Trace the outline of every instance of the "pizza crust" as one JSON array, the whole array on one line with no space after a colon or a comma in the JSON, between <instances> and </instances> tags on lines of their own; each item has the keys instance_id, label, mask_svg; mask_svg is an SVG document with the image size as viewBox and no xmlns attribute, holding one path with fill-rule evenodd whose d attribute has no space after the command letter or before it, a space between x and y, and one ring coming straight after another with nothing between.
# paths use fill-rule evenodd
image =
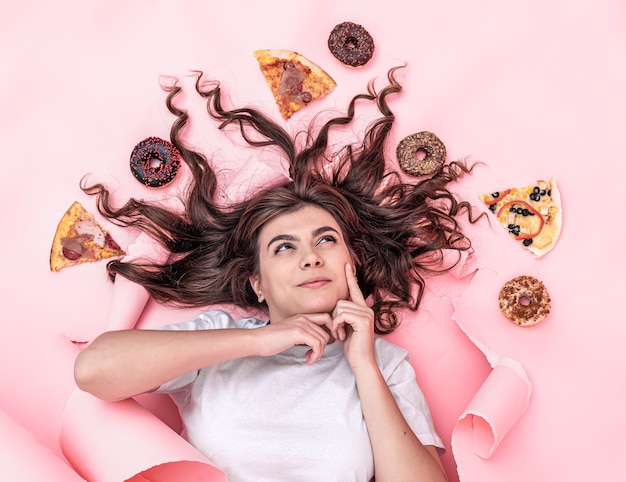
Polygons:
<instances>
[{"instance_id":1,"label":"pizza crust","mask_svg":"<svg viewBox=\"0 0 626 482\"><path fill-rule=\"evenodd\" d=\"M550 179L551 189L551 195L554 205L557 209L556 212L552 212L549 220L545 223L552 231L550 243L543 247L539 247L531 245L527 249L537 257L540 257L549 252L555 245L560 235L562 226L562 214L560 193L554 178Z\"/></svg>"}]
</instances>

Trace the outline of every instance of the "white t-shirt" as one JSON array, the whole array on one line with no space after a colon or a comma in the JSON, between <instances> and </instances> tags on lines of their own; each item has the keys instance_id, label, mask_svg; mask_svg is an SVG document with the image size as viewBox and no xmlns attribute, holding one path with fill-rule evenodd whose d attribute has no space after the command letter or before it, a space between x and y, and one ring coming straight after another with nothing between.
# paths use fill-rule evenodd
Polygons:
<instances>
[{"instance_id":1,"label":"white t-shirt","mask_svg":"<svg viewBox=\"0 0 626 482\"><path fill-rule=\"evenodd\" d=\"M179 409L184 426L183 435L215 465L226 473L230 482L297 481L368 481L374 476L373 455L352 371L344 355L342 343L338 341L326 346L322 359L308 366L304 355L310 347L295 346L277 355L265 357L252 356L233 360L185 374L162 385L157 391L170 394ZM377 362L406 420L422 443L443 448L443 444L436 432L423 394L416 382L414 370L408 360L407 351L381 338L377 338L375 343ZM252 318L234 320L225 311L213 310L201 314L195 320L162 327L168 330L198 330L222 328L258 328L268 323Z\"/></svg>"}]
</instances>

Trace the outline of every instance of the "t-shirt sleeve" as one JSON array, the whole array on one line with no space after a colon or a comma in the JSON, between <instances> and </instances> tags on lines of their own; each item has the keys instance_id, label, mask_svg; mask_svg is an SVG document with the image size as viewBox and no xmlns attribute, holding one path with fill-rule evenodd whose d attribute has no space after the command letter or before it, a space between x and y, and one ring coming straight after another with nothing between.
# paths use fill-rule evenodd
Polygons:
<instances>
[{"instance_id":1,"label":"t-shirt sleeve","mask_svg":"<svg viewBox=\"0 0 626 482\"><path fill-rule=\"evenodd\" d=\"M414 369L409 360L408 351L379 337L376 341L376 352L379 365L390 389L405 419L415 434L423 445L434 445L443 451L444 445L435 428L427 401L421 389L417 383Z\"/></svg>"},{"instance_id":2,"label":"t-shirt sleeve","mask_svg":"<svg viewBox=\"0 0 626 482\"><path fill-rule=\"evenodd\" d=\"M231 315L225 311L221 310L211 310L201 313L192 320L179 323L165 325L159 328L160 330L179 331L189 331L219 329L234 328L248 328L250 329L265 325L268 322L252 318L247 318L233 319ZM172 395L176 394L177 397L186 397L190 388L200 374L200 370L193 370L177 377L161 385L156 391L158 393L168 393Z\"/></svg>"}]
</instances>

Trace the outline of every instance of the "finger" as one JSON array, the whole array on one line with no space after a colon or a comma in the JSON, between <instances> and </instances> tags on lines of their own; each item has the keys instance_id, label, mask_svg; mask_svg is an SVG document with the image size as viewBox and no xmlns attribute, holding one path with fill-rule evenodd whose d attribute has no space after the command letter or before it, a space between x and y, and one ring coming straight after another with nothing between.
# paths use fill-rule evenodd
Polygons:
<instances>
[{"instance_id":1,"label":"finger","mask_svg":"<svg viewBox=\"0 0 626 482\"><path fill-rule=\"evenodd\" d=\"M330 329L332 325L332 317L327 313L312 313L304 315L306 319L310 321L319 326L325 326Z\"/></svg>"},{"instance_id":2,"label":"finger","mask_svg":"<svg viewBox=\"0 0 626 482\"><path fill-rule=\"evenodd\" d=\"M331 318L332 319L331 334L337 339L341 341L345 341L347 335L346 330L345 321L341 315L341 304L349 301L339 300L337 304L333 310Z\"/></svg>"},{"instance_id":3,"label":"finger","mask_svg":"<svg viewBox=\"0 0 626 482\"><path fill-rule=\"evenodd\" d=\"M330 336L328 332L324 330L319 326L314 323L309 326L309 331L306 337L302 341L302 343L310 347L305 356L307 360L307 364L310 365L320 359L324 352L326 346L330 340Z\"/></svg>"},{"instance_id":4,"label":"finger","mask_svg":"<svg viewBox=\"0 0 626 482\"><path fill-rule=\"evenodd\" d=\"M305 316L308 321L312 322L313 325L320 327L325 327L328 331L332 335L334 339L338 339L338 335L334 328L333 317L328 313L317 313L313 314L308 314Z\"/></svg>"},{"instance_id":5,"label":"finger","mask_svg":"<svg viewBox=\"0 0 626 482\"><path fill-rule=\"evenodd\" d=\"M311 365L317 361L321 358L321 353L320 353L313 349L310 349L305 355L307 365Z\"/></svg>"},{"instance_id":6,"label":"finger","mask_svg":"<svg viewBox=\"0 0 626 482\"><path fill-rule=\"evenodd\" d=\"M345 341L346 337L346 330L345 323L342 321L337 320L333 320L331 331L332 336L336 339L337 339L341 341Z\"/></svg>"},{"instance_id":7,"label":"finger","mask_svg":"<svg viewBox=\"0 0 626 482\"><path fill-rule=\"evenodd\" d=\"M354 301L340 300L335 308L333 315L333 320L335 327L343 325L345 330L346 336L352 331L360 331L365 330L369 331L373 329L374 313L368 306L355 303Z\"/></svg>"},{"instance_id":8,"label":"finger","mask_svg":"<svg viewBox=\"0 0 626 482\"><path fill-rule=\"evenodd\" d=\"M319 360L322 356L328 341L328 336L324 340L320 339L315 342L311 343L307 343L311 348L305 355L307 361L307 365L310 365L314 363Z\"/></svg>"},{"instance_id":9,"label":"finger","mask_svg":"<svg viewBox=\"0 0 626 482\"><path fill-rule=\"evenodd\" d=\"M366 305L364 297L360 289L354 272L353 271L351 264L347 263L345 266L346 279L350 297L353 302L364 306Z\"/></svg>"}]
</instances>

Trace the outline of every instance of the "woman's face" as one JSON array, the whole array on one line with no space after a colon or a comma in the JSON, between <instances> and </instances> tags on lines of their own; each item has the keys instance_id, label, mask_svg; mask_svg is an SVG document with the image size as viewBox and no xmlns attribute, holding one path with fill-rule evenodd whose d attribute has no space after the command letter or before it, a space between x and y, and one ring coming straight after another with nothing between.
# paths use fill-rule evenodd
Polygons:
<instances>
[{"instance_id":1,"label":"woman's face","mask_svg":"<svg viewBox=\"0 0 626 482\"><path fill-rule=\"evenodd\" d=\"M345 265L351 262L350 254L339 225L330 213L323 209L315 206L306 206L294 212L278 216L261 229L258 242L259 274L251 277L250 282L254 291L266 301L272 322L278 322L296 314L331 313L339 299L348 299L348 291L345 273Z\"/></svg>"}]
</instances>

